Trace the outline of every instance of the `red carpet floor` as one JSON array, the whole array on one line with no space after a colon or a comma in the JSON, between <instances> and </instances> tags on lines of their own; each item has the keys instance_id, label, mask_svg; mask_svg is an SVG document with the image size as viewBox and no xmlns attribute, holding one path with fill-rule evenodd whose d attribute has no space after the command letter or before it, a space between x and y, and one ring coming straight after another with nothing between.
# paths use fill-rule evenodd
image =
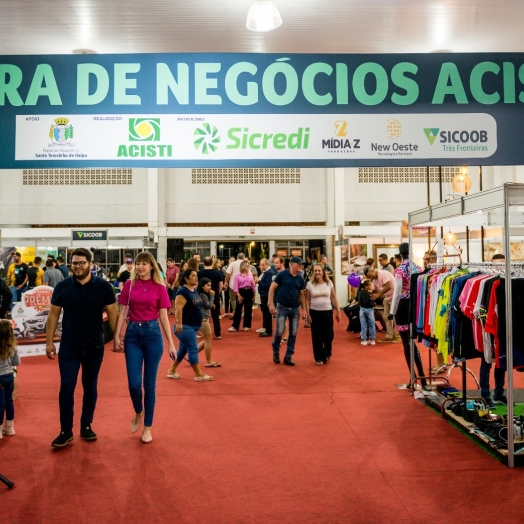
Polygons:
<instances>
[{"instance_id":1,"label":"red carpet floor","mask_svg":"<svg viewBox=\"0 0 524 524\"><path fill-rule=\"evenodd\" d=\"M55 452L49 445L59 431L57 395L59 383L58 364L43 357L24 358L19 375L19 399L15 402L17 435L0 440L0 471L17 483L11 491L0 485L0 523L98 523L102 522L195 523L457 523L522 523L524 511L524 497L520 494L524 471L506 468L407 393L393 385L407 380L407 369L400 344L362 347L354 335L344 331L345 324L336 326L334 357L328 365L318 366L313 362L309 330L300 327L294 368L273 364L269 339L260 339L254 331L229 333L230 322L223 319L223 339L214 342L214 358L224 365L214 370L215 382L197 384L187 363L179 367L183 380L166 379L169 357L164 355L159 375L152 444L142 445L139 433L131 435L129 428L133 412L128 394L123 356L107 350L99 381L99 397L93 428L99 435L98 442L86 443L78 435L78 412L75 418L75 441L66 448ZM256 311L254 329L259 326L261 316ZM517 373L516 385L522 388L522 375ZM81 405L81 385L75 401ZM470 365L478 373L479 361ZM458 370L454 383L461 383Z\"/></svg>"}]
</instances>

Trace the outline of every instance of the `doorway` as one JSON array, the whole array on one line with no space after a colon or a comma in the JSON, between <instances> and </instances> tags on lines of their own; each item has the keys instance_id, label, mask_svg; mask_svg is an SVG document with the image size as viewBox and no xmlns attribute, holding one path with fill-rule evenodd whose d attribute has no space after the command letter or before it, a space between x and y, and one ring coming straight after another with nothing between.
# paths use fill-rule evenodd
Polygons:
<instances>
[{"instance_id":1,"label":"doorway","mask_svg":"<svg viewBox=\"0 0 524 524\"><path fill-rule=\"evenodd\" d=\"M249 258L251 262L259 262L262 258L266 258L270 256L269 249L269 242L264 241L238 242L227 242L217 241L217 257L223 260L227 263L230 258L232 257L236 258L239 253L244 253Z\"/></svg>"}]
</instances>

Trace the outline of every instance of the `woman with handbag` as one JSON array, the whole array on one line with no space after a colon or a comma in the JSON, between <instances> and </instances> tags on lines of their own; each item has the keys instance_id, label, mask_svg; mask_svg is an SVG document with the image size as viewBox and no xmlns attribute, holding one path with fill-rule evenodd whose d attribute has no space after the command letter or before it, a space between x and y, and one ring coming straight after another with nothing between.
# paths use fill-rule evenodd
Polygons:
<instances>
[{"instance_id":1,"label":"woman with handbag","mask_svg":"<svg viewBox=\"0 0 524 524\"><path fill-rule=\"evenodd\" d=\"M172 337L167 313L171 305L164 281L161 276L157 263L149 252L140 252L136 258L135 265L131 278L126 282L118 300L122 307L118 320L114 342L116 351L125 353L129 390L135 412L135 416L131 423L131 432L136 433L144 421L142 442L147 443L153 441L151 432L156 398L156 381L159 365L163 352L164 344L159 322L169 343L169 353L174 353L175 349ZM125 346L121 331L127 319L128 320L125 332Z\"/></svg>"}]
</instances>

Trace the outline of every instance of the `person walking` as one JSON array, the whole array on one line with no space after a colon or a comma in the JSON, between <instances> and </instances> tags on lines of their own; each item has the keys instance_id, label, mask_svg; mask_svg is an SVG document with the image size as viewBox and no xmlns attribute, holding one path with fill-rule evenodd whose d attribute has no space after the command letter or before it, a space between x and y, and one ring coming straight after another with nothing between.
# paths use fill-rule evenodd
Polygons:
<instances>
[{"instance_id":1,"label":"person walking","mask_svg":"<svg viewBox=\"0 0 524 524\"><path fill-rule=\"evenodd\" d=\"M166 262L167 266L166 273L166 284L168 293L171 303L171 307L167 313L174 315L175 306L174 308L176 294L178 290L178 278L180 270L171 258L168 258Z\"/></svg>"},{"instance_id":2,"label":"person walking","mask_svg":"<svg viewBox=\"0 0 524 524\"><path fill-rule=\"evenodd\" d=\"M272 316L270 312L268 303L269 299L269 292L273 279L276 274L269 264L268 260L264 258L260 262L260 268L262 273L259 280L258 289L261 301L261 309L263 320L263 325L259 332L259 337L268 337L272 336Z\"/></svg>"},{"instance_id":3,"label":"person walking","mask_svg":"<svg viewBox=\"0 0 524 524\"><path fill-rule=\"evenodd\" d=\"M126 262L126 268L125 270L120 272L118 278L118 287L120 291L122 291L126 282L131 278L133 273L134 267L134 259L130 258L132 259L126 259L125 264Z\"/></svg>"},{"instance_id":4,"label":"person walking","mask_svg":"<svg viewBox=\"0 0 524 524\"><path fill-rule=\"evenodd\" d=\"M60 317L63 309L62 332L58 361L60 376L60 384L59 401L61 432L51 445L56 448L62 448L73 440L74 393L80 368L82 368L83 401L80 422L80 435L84 440L93 441L98 438L91 427L97 400L97 388L98 376L104 354L104 341L103 312L105 307L111 331L116 332L117 314L114 292L110 283L99 277L92 275L91 271L92 253L84 248L78 248L73 251L71 260L72 276L60 281L54 289L51 301L51 306L46 326L46 354L49 359L54 360L57 354L53 341Z\"/></svg>"},{"instance_id":5,"label":"person walking","mask_svg":"<svg viewBox=\"0 0 524 524\"><path fill-rule=\"evenodd\" d=\"M40 257L35 257L32 267L29 267L27 272L28 278L27 289L29 290L42 285L43 283L44 270L41 268L42 258Z\"/></svg>"},{"instance_id":6,"label":"person walking","mask_svg":"<svg viewBox=\"0 0 524 524\"><path fill-rule=\"evenodd\" d=\"M62 272L54 266L54 261L49 258L46 262L46 270L43 276L43 284L55 288L56 284L64 279Z\"/></svg>"},{"instance_id":7,"label":"person walking","mask_svg":"<svg viewBox=\"0 0 524 524\"><path fill-rule=\"evenodd\" d=\"M131 433L137 433L143 421L144 427L141 439L143 443L150 443L152 439L152 429L156 398L156 380L164 346L160 325L167 339L170 353L173 354L175 350L167 312L171 305L164 280L155 259L148 251L138 253L135 262L135 268L130 279L126 282L118 299L121 308L115 333L114 346L116 352L124 352L125 356L129 390L135 414L131 424ZM127 317L129 318L124 341L119 334Z\"/></svg>"},{"instance_id":8,"label":"person walking","mask_svg":"<svg viewBox=\"0 0 524 524\"><path fill-rule=\"evenodd\" d=\"M280 349L282 337L284 332L286 319L289 319L289 333L287 347L284 359L284 364L290 366L296 366L292 358L294 351L300 314L299 307L302 306L303 310L306 310L304 293L305 287L305 282L300 273L302 268L302 261L300 257L292 257L290 261L290 268L282 271L276 275L270 288L268 301L270 310L272 314L276 311L276 329L272 344L273 352L273 360L276 364L280 364ZM278 303L276 308L274 302L275 291L278 291Z\"/></svg>"},{"instance_id":9,"label":"person walking","mask_svg":"<svg viewBox=\"0 0 524 524\"><path fill-rule=\"evenodd\" d=\"M13 295L12 302L10 308L12 310L15 302L20 302L22 295L27 289L29 267L22 261L20 252L18 251L12 254L13 263L8 267L7 278L11 287L11 291Z\"/></svg>"},{"instance_id":10,"label":"person walking","mask_svg":"<svg viewBox=\"0 0 524 524\"><path fill-rule=\"evenodd\" d=\"M359 311L361 327L361 345L375 345L376 333L376 328L374 310L375 303L371 297L372 285L370 280L365 279L361 281L357 295L357 301L360 307Z\"/></svg>"},{"instance_id":11,"label":"person walking","mask_svg":"<svg viewBox=\"0 0 524 524\"><path fill-rule=\"evenodd\" d=\"M210 317L215 307L214 292L212 288L212 281L208 278L200 278L197 288L199 295L202 300L202 322L200 332L203 336L204 340L204 351L206 360L205 367L221 367L221 363L212 361L212 333L210 323ZM199 342L199 352L200 348L201 344Z\"/></svg>"},{"instance_id":12,"label":"person walking","mask_svg":"<svg viewBox=\"0 0 524 524\"><path fill-rule=\"evenodd\" d=\"M198 275L199 281L204 278L209 279L211 283L212 295L215 307L210 310L214 334L217 339L221 339L220 310L220 297L223 287L223 279L222 274L219 270L214 268L213 260L209 255L203 258L204 268L198 271Z\"/></svg>"},{"instance_id":13,"label":"person walking","mask_svg":"<svg viewBox=\"0 0 524 524\"><path fill-rule=\"evenodd\" d=\"M10 321L0 319L0 440L3 435L11 436L15 435L14 424L14 415L15 415L13 398L14 384L14 368L20 365L20 358L17 349L13 329Z\"/></svg>"},{"instance_id":14,"label":"person walking","mask_svg":"<svg viewBox=\"0 0 524 524\"><path fill-rule=\"evenodd\" d=\"M256 287L252 272L250 270L250 264L247 262L243 262L240 267L240 273L236 274L233 278L232 288L236 295L236 301L237 303L233 319L233 323L229 330L233 332L239 330L242 317L242 312L244 309L243 330L247 331L251 329L252 319L252 313L253 303Z\"/></svg>"},{"instance_id":15,"label":"person walking","mask_svg":"<svg viewBox=\"0 0 524 524\"><path fill-rule=\"evenodd\" d=\"M337 322L340 322L340 307L335 293L333 284L330 280L324 267L319 264L315 264L309 281L306 286L305 298L306 310L306 318L311 327L311 333L314 359L317 365L325 364L332 358L332 344L334 337L333 314L333 309L335 309Z\"/></svg>"},{"instance_id":16,"label":"person walking","mask_svg":"<svg viewBox=\"0 0 524 524\"><path fill-rule=\"evenodd\" d=\"M244 253L239 253L236 260L231 259L226 271L224 286L224 290L229 290L230 306L230 316L232 319L236 306L237 295L232 288L232 284L236 275L240 272L240 267L243 262L245 257Z\"/></svg>"},{"instance_id":17,"label":"person walking","mask_svg":"<svg viewBox=\"0 0 524 524\"><path fill-rule=\"evenodd\" d=\"M176 370L187 354L189 362L195 373L195 381L211 381L214 377L203 373L199 364L199 360L198 356L199 350L196 334L200 329L202 324L202 314L201 309L203 305L202 300L197 290L198 280L197 270L192 269L187 269L182 276L183 285L179 289L175 301L176 316L175 333L180 343L179 348L173 362L168 371L167 378L180 379L183 377L178 374ZM204 342L201 342L202 348L204 347Z\"/></svg>"}]
</instances>

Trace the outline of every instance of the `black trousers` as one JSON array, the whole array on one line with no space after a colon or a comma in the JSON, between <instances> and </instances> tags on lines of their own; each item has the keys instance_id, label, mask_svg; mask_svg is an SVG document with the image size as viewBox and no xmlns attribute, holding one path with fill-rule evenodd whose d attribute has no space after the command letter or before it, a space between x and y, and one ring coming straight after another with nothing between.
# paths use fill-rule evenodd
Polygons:
<instances>
[{"instance_id":1,"label":"black trousers","mask_svg":"<svg viewBox=\"0 0 524 524\"><path fill-rule=\"evenodd\" d=\"M230 307L229 290L227 289L223 291L224 311L225 314L228 314L230 311Z\"/></svg>"},{"instance_id":2,"label":"black trousers","mask_svg":"<svg viewBox=\"0 0 524 524\"><path fill-rule=\"evenodd\" d=\"M314 358L316 362L321 361L326 363L327 359L332 357L332 343L334 338L333 319L333 310L323 311L319 311L311 309L310 311L311 321L311 333Z\"/></svg>"},{"instance_id":3,"label":"black trousers","mask_svg":"<svg viewBox=\"0 0 524 524\"><path fill-rule=\"evenodd\" d=\"M243 288L239 290L239 293L243 299L241 304L237 299L237 302L234 314L232 327L238 330L240 327L240 323L242 316L242 312L244 309L244 315L243 328L251 328L252 320L252 309L254 297L254 291L250 288Z\"/></svg>"},{"instance_id":4,"label":"black trousers","mask_svg":"<svg viewBox=\"0 0 524 524\"><path fill-rule=\"evenodd\" d=\"M268 301L268 295L264 296L261 296L261 310L263 318L263 325L262 327L266 330L266 334L272 334L272 316L269 310Z\"/></svg>"},{"instance_id":5,"label":"black trousers","mask_svg":"<svg viewBox=\"0 0 524 524\"><path fill-rule=\"evenodd\" d=\"M216 337L221 336L220 314L220 294L215 293L214 298L214 302L215 308L211 309L211 316L213 324L213 330Z\"/></svg>"},{"instance_id":6,"label":"black trousers","mask_svg":"<svg viewBox=\"0 0 524 524\"><path fill-rule=\"evenodd\" d=\"M403 346L405 358L407 363L408 369L411 370L410 353L410 349L409 331L399 331ZM424 372L420 354L418 347L414 343L414 361L418 376L424 376ZM422 386L426 385L426 381L424 379L420 381Z\"/></svg>"},{"instance_id":7,"label":"black trousers","mask_svg":"<svg viewBox=\"0 0 524 524\"><path fill-rule=\"evenodd\" d=\"M59 402L61 427L62 431L70 431L73 427L74 401L74 393L80 368L82 368L82 382L84 393L80 422L82 427L92 423L97 400L97 388L98 376L104 354L104 346L76 347L67 347L61 344L58 359L60 375L60 381Z\"/></svg>"}]
</instances>

